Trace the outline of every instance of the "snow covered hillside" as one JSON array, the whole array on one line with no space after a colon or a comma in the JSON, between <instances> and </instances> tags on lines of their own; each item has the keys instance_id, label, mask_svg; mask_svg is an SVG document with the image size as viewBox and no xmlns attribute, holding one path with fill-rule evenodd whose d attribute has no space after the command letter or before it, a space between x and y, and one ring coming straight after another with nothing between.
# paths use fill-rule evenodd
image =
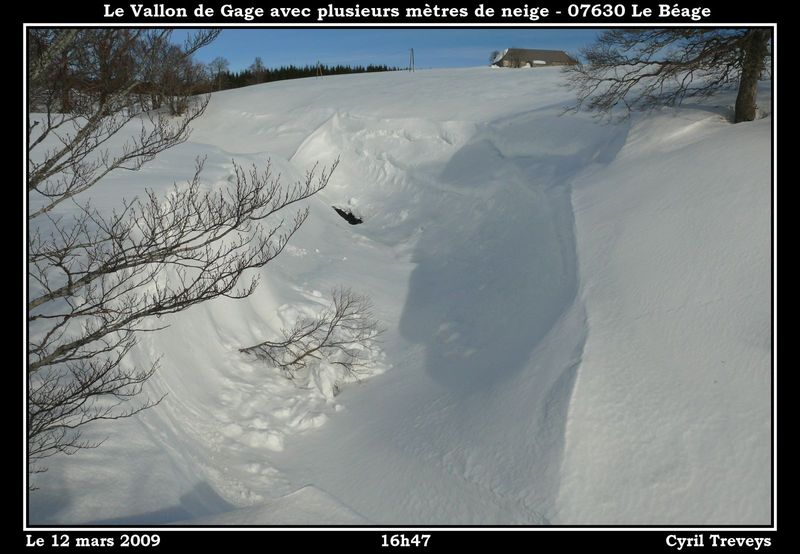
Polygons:
<instances>
[{"instance_id":1,"label":"snow covered hillside","mask_svg":"<svg viewBox=\"0 0 800 554\"><path fill-rule=\"evenodd\" d=\"M734 98L726 95L606 126L583 114L560 115L570 98L559 69L509 70L478 68L340 76L280 82L216 93L188 142L165 152L139 172L116 173L90 192L94 202L107 210L151 187L159 192L191 177L196 156L207 156L203 179L211 187L228 184L236 162L263 166L268 158L287 184L302 177L311 166L341 160L327 188L308 201L312 215L282 255L263 268L260 287L249 299L213 301L152 323L171 327L142 336L129 362L144 365L161 355L161 369L146 386L150 396L168 395L160 405L133 418L95 426L92 433L109 439L101 448L47 461L51 470L35 478L40 489L30 495L30 523L410 524L768 524L771 511L770 116L733 126L724 117ZM343 285L370 297L386 332L364 380L333 386L337 376L322 372L299 384L237 350L276 336L280 328L328 303L332 288ZM351 227L331 207L346 207L365 222ZM768 82L760 92L760 105L770 106Z\"/></svg>"}]
</instances>

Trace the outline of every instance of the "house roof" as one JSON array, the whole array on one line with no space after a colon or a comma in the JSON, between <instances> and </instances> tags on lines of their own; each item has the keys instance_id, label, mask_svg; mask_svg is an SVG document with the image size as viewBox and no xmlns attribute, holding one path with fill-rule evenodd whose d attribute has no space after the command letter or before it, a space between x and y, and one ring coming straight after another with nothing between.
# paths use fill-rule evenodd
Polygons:
<instances>
[{"instance_id":1,"label":"house roof","mask_svg":"<svg viewBox=\"0 0 800 554\"><path fill-rule=\"evenodd\" d=\"M577 62L563 51L559 50L528 49L516 48L508 48L503 54L495 63L499 62L503 59L510 59L522 61L529 61L538 60L550 63L558 63L571 64Z\"/></svg>"}]
</instances>

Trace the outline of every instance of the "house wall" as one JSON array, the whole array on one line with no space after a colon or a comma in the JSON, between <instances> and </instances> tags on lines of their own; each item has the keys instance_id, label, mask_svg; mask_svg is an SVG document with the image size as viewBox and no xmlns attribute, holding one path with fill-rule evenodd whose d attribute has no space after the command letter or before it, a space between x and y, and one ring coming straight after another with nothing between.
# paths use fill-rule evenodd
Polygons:
<instances>
[{"instance_id":1,"label":"house wall","mask_svg":"<svg viewBox=\"0 0 800 554\"><path fill-rule=\"evenodd\" d=\"M535 63L531 60L508 59L504 59L499 62L501 67L519 68L524 67L535 67L558 66L573 65L563 62L557 62Z\"/></svg>"},{"instance_id":2,"label":"house wall","mask_svg":"<svg viewBox=\"0 0 800 554\"><path fill-rule=\"evenodd\" d=\"M503 59L501 63L502 63L502 67L520 68L523 67L539 67L555 65L563 65L549 62L543 64L541 63L536 63L532 60L510 59Z\"/></svg>"}]
</instances>

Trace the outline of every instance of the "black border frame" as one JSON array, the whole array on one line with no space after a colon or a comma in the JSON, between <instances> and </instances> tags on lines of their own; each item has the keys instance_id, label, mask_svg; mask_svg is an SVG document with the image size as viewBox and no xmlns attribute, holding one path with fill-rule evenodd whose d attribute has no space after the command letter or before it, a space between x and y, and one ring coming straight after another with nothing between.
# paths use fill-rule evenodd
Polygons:
<instances>
[{"instance_id":1,"label":"black border frame","mask_svg":"<svg viewBox=\"0 0 800 554\"><path fill-rule=\"evenodd\" d=\"M772 537L771 548L775 549L777 534L777 445L776 300L777 274L776 262L777 244L776 208L777 134L776 112L777 82L777 16L758 14L748 14L747 19L760 21L740 24L724 23L699 25L685 22L681 25L666 21L664 26L767 27L773 30L771 117L771 231L771 406L772 412L771 523L762 525L574 525L532 526L500 525L432 525L428 526L376 525L351 526L333 525L222 526L130 525L29 525L29 508L26 475L27 447L23 427L23 478L24 512L22 529L23 545L28 541L27 537L45 537L44 547L50 548L50 536L64 531L72 537L118 537L128 530L132 534L156 534L171 538L189 533L199 547L230 547L231 537L227 532L239 532L248 543L257 545L263 531L277 531L290 541L301 540L304 546L310 542L321 546L333 543L363 546L357 536L366 534L371 537L367 546L381 546L374 541L375 535L396 535L433 534L438 538L444 535L448 544L475 548L497 546L506 542L504 536L519 544L549 545L554 547L607 546L653 548L659 543L666 552L675 550L664 543L668 535L689 536L700 534L706 537L705 546L709 548L711 531L719 531L720 536L753 537ZM24 38L27 27L160 27L187 28L210 27L228 29L270 28L291 29L335 28L339 29L386 28L472 29L491 28L601 29L610 27L663 26L653 22L637 25L628 22L610 21L570 24L528 23L490 24L467 21L454 24L406 23L321 24L317 25L290 23L228 23L210 19L206 25L172 21L137 22L97 20L97 14L87 15L76 7L62 6L56 17L68 20L76 17L90 22L45 23L24 21L40 19L39 15L23 19L23 111L27 95ZM26 217L23 211L24 250L27 255ZM27 343L27 322L25 318L23 342ZM27 280L26 264L23 258L23 282ZM521 537L518 532L537 532L535 537L529 535ZM189 545L185 537L177 539L181 546ZM60 16L68 7L72 17ZM26 347L23 351L23 364L27 365ZM23 206L27 206L26 197L27 193L23 192ZM725 551L733 550L739 551L739 547L726 547ZM182 5L186 2L169 2L169 5ZM431 543L427 548L435 547L439 540ZM23 297L23 311L26 315L26 303ZM304 531L301 537L290 537ZM23 125L28 116L23 112ZM657 538L654 545L648 538ZM158 549L168 546L165 541ZM202 2L211 6L215 2ZM740 16L726 21L736 21Z\"/></svg>"}]
</instances>

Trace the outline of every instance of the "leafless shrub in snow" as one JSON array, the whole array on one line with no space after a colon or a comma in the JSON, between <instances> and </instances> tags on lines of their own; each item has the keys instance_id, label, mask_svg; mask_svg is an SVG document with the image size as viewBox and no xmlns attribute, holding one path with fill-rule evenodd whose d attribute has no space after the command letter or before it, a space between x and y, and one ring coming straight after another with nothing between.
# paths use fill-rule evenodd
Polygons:
<instances>
[{"instance_id":1,"label":"leafless shrub in snow","mask_svg":"<svg viewBox=\"0 0 800 554\"><path fill-rule=\"evenodd\" d=\"M337 288L332 293L332 304L314 317L302 317L289 329L282 329L282 340L266 341L239 350L242 352L253 355L284 371L290 377L311 363L316 363L322 360L344 368L347 374L357 378L360 372L369 362L370 354L374 353L375 341L383 331L374 316L371 302L367 297L356 294L347 288Z\"/></svg>"}]
</instances>

